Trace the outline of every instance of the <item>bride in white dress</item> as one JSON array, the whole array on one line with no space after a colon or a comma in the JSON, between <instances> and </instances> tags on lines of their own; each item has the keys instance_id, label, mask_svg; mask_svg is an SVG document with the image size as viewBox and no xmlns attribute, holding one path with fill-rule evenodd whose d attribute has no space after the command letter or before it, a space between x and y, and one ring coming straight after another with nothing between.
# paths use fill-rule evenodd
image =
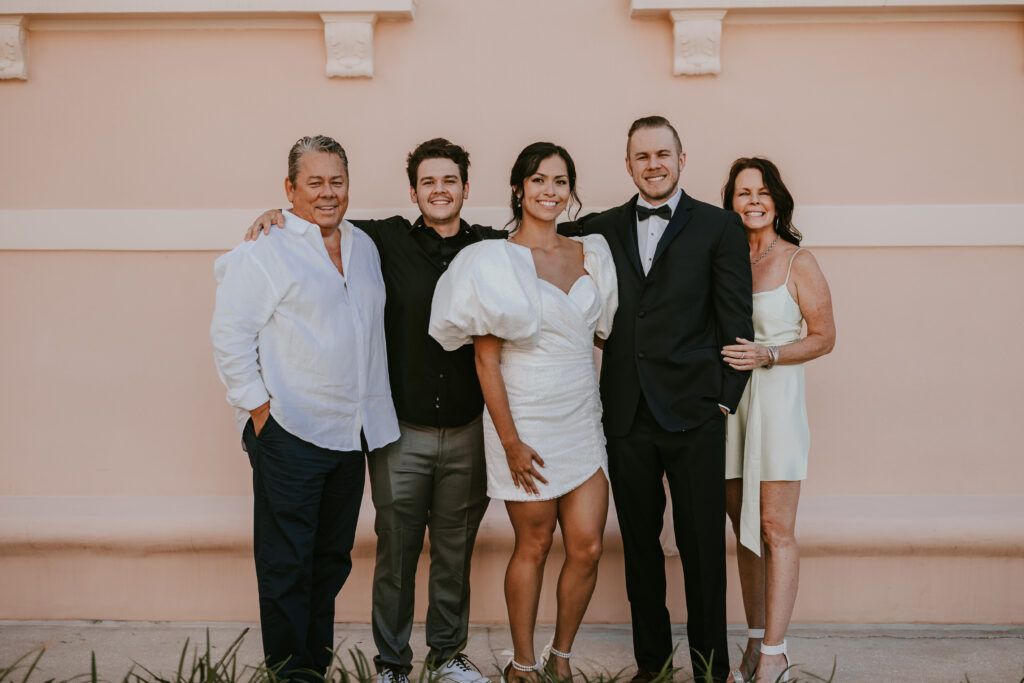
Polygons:
<instances>
[{"instance_id":1,"label":"bride in white dress","mask_svg":"<svg viewBox=\"0 0 1024 683\"><path fill-rule=\"evenodd\" d=\"M573 641L594 589L608 505L607 462L593 347L608 336L617 306L616 275L608 245L600 235L571 239L557 235L556 221L568 205L578 205L575 166L565 149L551 143L533 143L520 153L510 175L514 229L508 241L487 241L464 248L438 283L432 303L430 334L448 351L472 341L486 407L484 427L489 497L504 500L515 534L515 547L505 575L505 593L515 654L505 672L506 680L539 680L533 637L544 566L557 522L561 527L566 557L558 580L556 626L547 667L550 674L564 680L571 675L569 663Z\"/></svg>"}]
</instances>

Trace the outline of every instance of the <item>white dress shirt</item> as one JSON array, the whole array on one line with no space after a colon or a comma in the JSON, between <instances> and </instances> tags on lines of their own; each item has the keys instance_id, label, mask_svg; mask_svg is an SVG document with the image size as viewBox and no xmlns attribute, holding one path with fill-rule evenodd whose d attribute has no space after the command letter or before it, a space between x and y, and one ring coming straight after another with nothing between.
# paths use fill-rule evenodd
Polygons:
<instances>
[{"instance_id":1,"label":"white dress shirt","mask_svg":"<svg viewBox=\"0 0 1024 683\"><path fill-rule=\"evenodd\" d=\"M657 247L669 221L653 215L643 220L637 220L637 234L640 260L645 274L648 274L653 262ZM637 204L652 209L667 204L674 213L682 195L681 189L677 189L674 195L665 202L656 206L647 202L642 196L638 197Z\"/></svg>"},{"instance_id":2,"label":"white dress shirt","mask_svg":"<svg viewBox=\"0 0 1024 683\"><path fill-rule=\"evenodd\" d=\"M398 439L399 432L388 380L383 316L385 292L378 253L370 237L347 221L340 223L343 276L332 262L324 244L319 227L285 211L285 229L277 229L253 242L245 242L216 260L215 270L218 286L211 333L217 371L227 388L227 402L236 407L239 433L250 417L249 411L270 400L270 412L281 427L301 439L327 449L345 451L361 450L360 431L364 432L368 447L373 450Z\"/></svg>"}]
</instances>

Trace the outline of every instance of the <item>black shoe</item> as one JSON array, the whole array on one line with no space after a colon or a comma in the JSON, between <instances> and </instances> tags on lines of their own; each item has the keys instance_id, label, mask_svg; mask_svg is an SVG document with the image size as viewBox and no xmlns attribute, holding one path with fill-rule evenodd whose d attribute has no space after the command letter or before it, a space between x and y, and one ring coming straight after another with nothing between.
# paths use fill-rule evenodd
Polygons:
<instances>
[{"instance_id":1,"label":"black shoe","mask_svg":"<svg viewBox=\"0 0 1024 683\"><path fill-rule=\"evenodd\" d=\"M639 667L631 679L630 683L648 683L653 680L658 676L658 672L652 671L643 667Z\"/></svg>"}]
</instances>

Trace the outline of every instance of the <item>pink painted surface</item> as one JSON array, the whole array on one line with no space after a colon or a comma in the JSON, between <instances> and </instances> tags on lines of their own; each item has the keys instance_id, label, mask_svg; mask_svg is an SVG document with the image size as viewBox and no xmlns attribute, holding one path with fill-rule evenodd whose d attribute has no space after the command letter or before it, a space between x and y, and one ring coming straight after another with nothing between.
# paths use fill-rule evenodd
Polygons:
<instances>
[{"instance_id":1,"label":"pink painted surface","mask_svg":"<svg viewBox=\"0 0 1024 683\"><path fill-rule=\"evenodd\" d=\"M0 311L5 322L0 374L5 380L0 399L0 433L6 434L6 445L0 452L0 495L246 495L249 465L238 445L224 391L215 374L207 335L215 287L212 253L0 252L0 291L6 292ZM1024 336L1024 320L1007 309L1007 299L993 293L1018 291L1024 266L1024 249L937 248L933 249L819 249L815 251L831 283L839 334L835 352L807 366L812 452L806 493L813 495L898 494L1018 494L1024 469L1016 441L1020 370L1006 365L1001 355L985 353L985 345Z\"/></svg>"},{"instance_id":2,"label":"pink painted surface","mask_svg":"<svg viewBox=\"0 0 1024 683\"><path fill-rule=\"evenodd\" d=\"M736 156L762 153L777 160L800 204L848 205L1021 203L1024 32L1020 23L724 26L722 75L687 79L671 76L671 23L631 20L621 0L496 3L420 2L414 22L377 24L374 80L325 79L323 36L315 31L32 31L30 81L0 83L0 209L213 209L280 206L286 151L299 135L322 132L342 140L352 161L352 207L402 207L408 203L403 159L411 147L430 136L447 135L473 153L471 207L502 206L507 200L507 169L519 148L539 138L564 144L576 158L584 203L602 207L622 202L634 191L622 165L626 127L636 116L663 112L679 126L689 157L682 184L692 195L715 203L729 163ZM214 291L213 252L0 252L0 496L248 496L250 472L214 369L207 335ZM807 369L812 448L806 496L1018 495L1024 475L1018 427L1024 372L1012 356L1024 326L1018 299L1024 280L1024 248L816 249L831 284L838 327L838 347ZM0 556L0 618L254 619L255 598L250 557L242 552L124 554L70 547L66 551ZM805 621L1019 621L1024 605L1005 598L1022 570L1020 557L964 556L951 546L948 557L808 558L795 618ZM502 622L503 545L482 543L475 570L474 620ZM610 554L589 619L624 621L620 560ZM343 594L341 619L368 620L369 560L358 566ZM735 573L731 574L730 620L741 620ZM672 582L675 617L680 619L681 581Z\"/></svg>"},{"instance_id":3,"label":"pink painted surface","mask_svg":"<svg viewBox=\"0 0 1024 683\"><path fill-rule=\"evenodd\" d=\"M415 21L376 25L374 80L325 78L323 36L315 31L160 31L32 32L30 81L0 83L1 206L8 208L184 208L262 207L281 203L282 168L288 147L298 136L320 131L337 137L347 147L353 166L353 206L405 206L404 157L416 143L438 134L454 138L474 154L472 205L506 204L507 171L518 150L536 139L553 139L573 152L580 171L584 203L610 206L633 191L622 164L626 127L635 117L659 111L677 123L690 156L683 183L697 198L716 199L732 158L757 153L776 158L803 204L978 203L1019 202L1020 112L1024 110L1024 89L1020 85L1024 34L1016 23L724 26L722 75L681 79L671 75L671 23L630 19L622 2L474 3L439 0L418 8ZM55 155L59 156L62 182L53 179Z\"/></svg>"}]
</instances>

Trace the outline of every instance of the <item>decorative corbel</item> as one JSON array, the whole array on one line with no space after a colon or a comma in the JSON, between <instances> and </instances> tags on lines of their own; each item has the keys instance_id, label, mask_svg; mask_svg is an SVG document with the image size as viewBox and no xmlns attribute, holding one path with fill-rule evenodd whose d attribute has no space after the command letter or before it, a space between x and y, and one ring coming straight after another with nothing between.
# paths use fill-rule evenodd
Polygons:
<instances>
[{"instance_id":1,"label":"decorative corbel","mask_svg":"<svg viewBox=\"0 0 1024 683\"><path fill-rule=\"evenodd\" d=\"M28 62L27 17L23 15L0 15L0 79L16 79L27 80L28 74Z\"/></svg>"},{"instance_id":2,"label":"decorative corbel","mask_svg":"<svg viewBox=\"0 0 1024 683\"><path fill-rule=\"evenodd\" d=\"M361 77L370 78L374 77L374 66L373 31L378 16L374 13L325 13L320 15L324 23L325 41L327 56L326 73L328 77L355 78Z\"/></svg>"},{"instance_id":3,"label":"decorative corbel","mask_svg":"<svg viewBox=\"0 0 1024 683\"><path fill-rule=\"evenodd\" d=\"M674 25L674 74L690 76L697 75L718 75L721 71L721 51L722 21L726 14L725 10L672 10L669 15Z\"/></svg>"}]
</instances>

